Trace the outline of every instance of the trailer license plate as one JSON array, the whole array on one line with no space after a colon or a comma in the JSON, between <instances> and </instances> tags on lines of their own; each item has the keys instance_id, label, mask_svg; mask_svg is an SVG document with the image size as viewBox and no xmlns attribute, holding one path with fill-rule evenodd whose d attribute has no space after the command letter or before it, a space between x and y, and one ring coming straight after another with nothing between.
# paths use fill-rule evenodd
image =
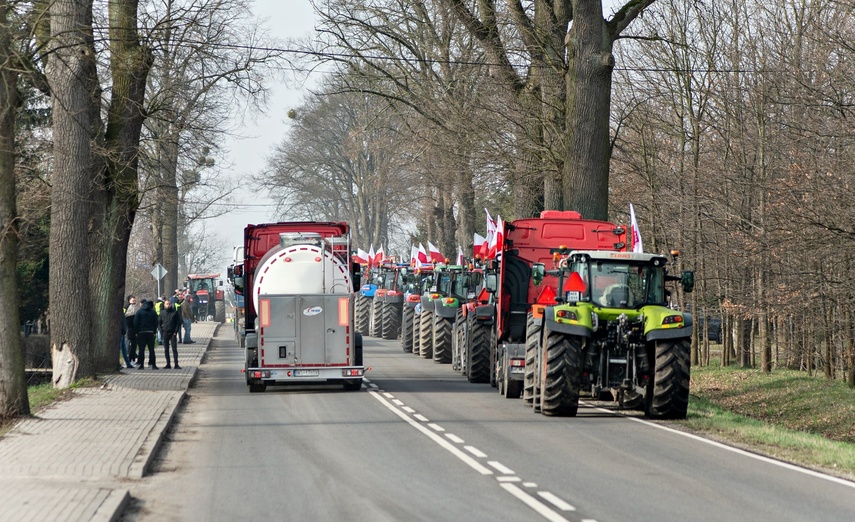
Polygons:
<instances>
[{"instance_id":1,"label":"trailer license plate","mask_svg":"<svg viewBox=\"0 0 855 522\"><path fill-rule=\"evenodd\" d=\"M315 377L319 376L319 370L315 369L311 370L306 369L304 370L294 370L294 377Z\"/></svg>"},{"instance_id":2,"label":"trailer license plate","mask_svg":"<svg viewBox=\"0 0 855 522\"><path fill-rule=\"evenodd\" d=\"M523 367L511 367L511 371L510 373L514 374L519 373L523 373L525 372L525 368Z\"/></svg>"}]
</instances>

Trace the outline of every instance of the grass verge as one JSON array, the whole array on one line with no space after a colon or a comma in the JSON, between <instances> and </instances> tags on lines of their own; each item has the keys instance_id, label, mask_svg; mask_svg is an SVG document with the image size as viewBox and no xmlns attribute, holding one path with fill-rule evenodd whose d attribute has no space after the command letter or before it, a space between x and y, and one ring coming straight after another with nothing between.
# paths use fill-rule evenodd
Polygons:
<instances>
[{"instance_id":1,"label":"grass verge","mask_svg":"<svg viewBox=\"0 0 855 522\"><path fill-rule=\"evenodd\" d=\"M756 370L730 367L723 367L692 368L691 397L687 419L679 423L687 429L705 436L778 459L855 480L855 390L850 389L844 382L827 380L823 377L812 377L803 372L780 370L767 374Z\"/></svg>"}]
</instances>

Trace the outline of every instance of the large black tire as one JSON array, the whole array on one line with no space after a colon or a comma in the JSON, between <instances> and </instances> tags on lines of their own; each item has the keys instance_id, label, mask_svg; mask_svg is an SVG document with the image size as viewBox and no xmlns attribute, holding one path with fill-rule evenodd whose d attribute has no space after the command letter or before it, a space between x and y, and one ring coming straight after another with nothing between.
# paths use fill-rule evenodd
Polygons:
<instances>
[{"instance_id":1,"label":"large black tire","mask_svg":"<svg viewBox=\"0 0 855 522\"><path fill-rule=\"evenodd\" d=\"M412 351L415 356L420 356L420 347L421 317L420 313L416 314L414 309L412 336L413 342L412 347Z\"/></svg>"},{"instance_id":2,"label":"large black tire","mask_svg":"<svg viewBox=\"0 0 855 522\"><path fill-rule=\"evenodd\" d=\"M496 328L492 328L490 332L488 348L489 350L490 366L490 383L492 387L497 388L498 386L497 376L498 340Z\"/></svg>"},{"instance_id":3,"label":"large black tire","mask_svg":"<svg viewBox=\"0 0 855 522\"><path fill-rule=\"evenodd\" d=\"M540 345L541 325L536 322L531 312L528 311L526 327L525 358L525 371L523 385L523 399L527 405L533 404L537 352Z\"/></svg>"},{"instance_id":4,"label":"large black tire","mask_svg":"<svg viewBox=\"0 0 855 522\"><path fill-rule=\"evenodd\" d=\"M354 341L354 360L353 364L356 366L363 366L363 338L362 333L356 332Z\"/></svg>"},{"instance_id":5,"label":"large black tire","mask_svg":"<svg viewBox=\"0 0 855 522\"><path fill-rule=\"evenodd\" d=\"M372 299L366 296L359 294L356 300L354 313L355 327L357 331L367 336L369 330L370 310L372 302Z\"/></svg>"},{"instance_id":6,"label":"large black tire","mask_svg":"<svg viewBox=\"0 0 855 522\"><path fill-rule=\"evenodd\" d=\"M376 337L380 336L382 316L383 312L383 302L375 297L372 301L369 323L369 336Z\"/></svg>"},{"instance_id":7,"label":"large black tire","mask_svg":"<svg viewBox=\"0 0 855 522\"><path fill-rule=\"evenodd\" d=\"M486 383L490 381L490 376L492 369L490 365L490 352L489 343L491 326L486 325L472 321L468 330L466 371L469 382L476 383Z\"/></svg>"},{"instance_id":8,"label":"large black tire","mask_svg":"<svg viewBox=\"0 0 855 522\"><path fill-rule=\"evenodd\" d=\"M690 340L686 338L657 341L655 345L655 372L653 378L648 386L647 394L646 415L651 418L664 419L686 419L689 397L690 375Z\"/></svg>"},{"instance_id":9,"label":"large black tire","mask_svg":"<svg viewBox=\"0 0 855 522\"><path fill-rule=\"evenodd\" d=\"M426 310L422 310L420 317L419 344L419 355L424 358L432 358L433 354L433 313Z\"/></svg>"},{"instance_id":10,"label":"large black tire","mask_svg":"<svg viewBox=\"0 0 855 522\"><path fill-rule=\"evenodd\" d=\"M451 319L437 316L434 322L434 337L433 356L434 362L442 364L447 364L451 362L451 348L453 323Z\"/></svg>"},{"instance_id":11,"label":"large black tire","mask_svg":"<svg viewBox=\"0 0 855 522\"><path fill-rule=\"evenodd\" d=\"M401 344L404 352L413 352L413 332L412 334L414 318L414 307L410 307L405 304L402 311L401 334Z\"/></svg>"},{"instance_id":12,"label":"large black tire","mask_svg":"<svg viewBox=\"0 0 855 522\"><path fill-rule=\"evenodd\" d=\"M452 369L456 372L460 372L462 365L461 357L462 347L461 339L463 334L465 317L464 318L462 309L458 309L455 318L452 329L451 358Z\"/></svg>"},{"instance_id":13,"label":"large black tire","mask_svg":"<svg viewBox=\"0 0 855 522\"><path fill-rule=\"evenodd\" d=\"M540 363L546 366L541 385L541 413L548 416L576 416L578 408L582 365L582 338L577 336L563 334L549 331L546 337L546 347L545 360Z\"/></svg>"},{"instance_id":14,"label":"large black tire","mask_svg":"<svg viewBox=\"0 0 855 522\"><path fill-rule=\"evenodd\" d=\"M220 323L224 323L226 319L225 303L222 301L215 301L215 308L214 321Z\"/></svg>"},{"instance_id":15,"label":"large black tire","mask_svg":"<svg viewBox=\"0 0 855 522\"><path fill-rule=\"evenodd\" d=\"M402 309L401 308L402 303L388 303L388 302L383 305L381 332L381 337L386 340L392 340L397 339L401 332Z\"/></svg>"}]
</instances>

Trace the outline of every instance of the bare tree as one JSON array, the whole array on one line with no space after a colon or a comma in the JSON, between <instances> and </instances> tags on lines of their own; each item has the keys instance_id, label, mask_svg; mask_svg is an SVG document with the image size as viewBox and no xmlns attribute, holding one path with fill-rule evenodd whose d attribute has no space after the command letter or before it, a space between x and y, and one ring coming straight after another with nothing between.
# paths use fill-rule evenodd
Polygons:
<instances>
[{"instance_id":1,"label":"bare tree","mask_svg":"<svg viewBox=\"0 0 855 522\"><path fill-rule=\"evenodd\" d=\"M192 218L184 207L187 194L199 184L200 169L213 167L218 144L227 132L227 121L241 105L263 103L265 95L262 72L283 53L268 44L261 46L258 21L251 20L246 0L205 0L198 2L168 0L147 11L150 36L155 48L156 67L150 77L146 127L149 153L147 185L151 188L149 204L157 249L155 259L167 268L165 286L172 289L178 286L179 267L183 265L179 245L187 236L186 230ZM231 191L222 189L218 199Z\"/></svg>"},{"instance_id":2,"label":"bare tree","mask_svg":"<svg viewBox=\"0 0 855 522\"><path fill-rule=\"evenodd\" d=\"M24 373L18 306L18 293L16 271L18 243L18 219L16 207L15 144L15 117L18 104L17 87L19 61L14 50L19 47L15 43L13 7L5 0L0 0L0 308L3 312L0 316L0 419L29 414L29 405Z\"/></svg>"}]
</instances>

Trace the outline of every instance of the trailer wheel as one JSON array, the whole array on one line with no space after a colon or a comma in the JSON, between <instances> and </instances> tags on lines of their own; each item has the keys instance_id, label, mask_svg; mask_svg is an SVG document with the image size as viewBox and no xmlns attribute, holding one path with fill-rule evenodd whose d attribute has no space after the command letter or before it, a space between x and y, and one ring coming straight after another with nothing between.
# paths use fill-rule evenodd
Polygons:
<instances>
[{"instance_id":1,"label":"trailer wheel","mask_svg":"<svg viewBox=\"0 0 855 522\"><path fill-rule=\"evenodd\" d=\"M527 316L525 350L525 369L523 391L523 397L525 404L529 405L533 404L534 396L534 388L537 352L540 344L541 325L536 323L532 313L528 312Z\"/></svg>"},{"instance_id":2,"label":"trailer wheel","mask_svg":"<svg viewBox=\"0 0 855 522\"><path fill-rule=\"evenodd\" d=\"M541 361L541 387L540 391L541 413L548 416L576 416L578 408L582 361L582 341L581 337L549 331L546 337L545 360Z\"/></svg>"},{"instance_id":3,"label":"trailer wheel","mask_svg":"<svg viewBox=\"0 0 855 522\"><path fill-rule=\"evenodd\" d=\"M383 304L382 309L383 309L381 317L381 337L386 340L393 340L397 338L401 331L401 324L402 316L401 303L390 303L388 302Z\"/></svg>"},{"instance_id":4,"label":"trailer wheel","mask_svg":"<svg viewBox=\"0 0 855 522\"><path fill-rule=\"evenodd\" d=\"M369 329L368 327L369 336L376 337L381 337L379 335L382 325L383 303L375 296L372 300L370 310Z\"/></svg>"},{"instance_id":5,"label":"trailer wheel","mask_svg":"<svg viewBox=\"0 0 855 522\"><path fill-rule=\"evenodd\" d=\"M363 337L361 333L357 332L356 331L354 341L354 366L363 366Z\"/></svg>"},{"instance_id":6,"label":"trailer wheel","mask_svg":"<svg viewBox=\"0 0 855 522\"><path fill-rule=\"evenodd\" d=\"M401 334L401 344L404 352L413 352L413 331L414 308L405 304L402 311Z\"/></svg>"},{"instance_id":7,"label":"trailer wheel","mask_svg":"<svg viewBox=\"0 0 855 522\"><path fill-rule=\"evenodd\" d=\"M458 350L458 372L463 375L467 375L467 344L468 318L462 316L456 335Z\"/></svg>"},{"instance_id":8,"label":"trailer wheel","mask_svg":"<svg viewBox=\"0 0 855 522\"><path fill-rule=\"evenodd\" d=\"M420 317L419 346L419 355L424 358L433 358L433 313L427 310L422 310Z\"/></svg>"},{"instance_id":9,"label":"trailer wheel","mask_svg":"<svg viewBox=\"0 0 855 522\"><path fill-rule=\"evenodd\" d=\"M368 333L370 314L370 306L372 302L371 298L368 297L361 294L358 294L355 305L354 317L355 325L355 329L359 332L366 334Z\"/></svg>"},{"instance_id":10,"label":"trailer wheel","mask_svg":"<svg viewBox=\"0 0 855 522\"><path fill-rule=\"evenodd\" d=\"M267 387L266 383L262 382L258 383L253 383L249 384L249 389L250 393L262 393L266 391L266 387Z\"/></svg>"},{"instance_id":11,"label":"trailer wheel","mask_svg":"<svg viewBox=\"0 0 855 522\"><path fill-rule=\"evenodd\" d=\"M489 326L478 323L473 320L468 331L468 337L466 341L466 369L469 382L476 383L486 383L490 381L490 375L492 371L490 364L490 351L488 340L490 335L488 330Z\"/></svg>"},{"instance_id":12,"label":"trailer wheel","mask_svg":"<svg viewBox=\"0 0 855 522\"><path fill-rule=\"evenodd\" d=\"M646 405L645 412L648 417L660 419L686 419L689 397L690 373L690 340L686 338L657 341L655 345L655 373L649 381L646 396Z\"/></svg>"}]
</instances>

